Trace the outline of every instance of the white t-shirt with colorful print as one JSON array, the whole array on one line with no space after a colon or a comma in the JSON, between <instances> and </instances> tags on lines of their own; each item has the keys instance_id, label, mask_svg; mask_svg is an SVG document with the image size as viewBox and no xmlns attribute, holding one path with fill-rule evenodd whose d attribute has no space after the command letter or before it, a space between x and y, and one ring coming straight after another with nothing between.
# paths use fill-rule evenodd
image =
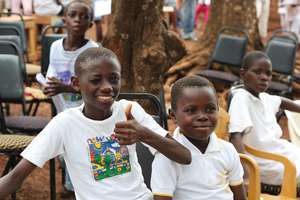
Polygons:
<instances>
[{"instance_id":1,"label":"white t-shirt with colorful print","mask_svg":"<svg viewBox=\"0 0 300 200\"><path fill-rule=\"evenodd\" d=\"M63 156L66 162L72 182L73 183L77 200L89 200L93 199L110 200L148 200L152 199L152 195L144 183L141 168L137 160L136 145L120 146L114 137L113 131L117 122L127 120L124 111L129 102L125 100L114 102L112 116L105 120L101 121L96 121L85 117L82 112L83 106L69 109L57 115L21 154L27 160L39 167L42 167L46 161L59 155ZM133 105L131 111L134 118L140 123L158 134L165 136L168 132L160 127L150 115L146 113L138 103L132 102Z\"/></svg>"},{"instance_id":2,"label":"white t-shirt with colorful print","mask_svg":"<svg viewBox=\"0 0 300 200\"><path fill-rule=\"evenodd\" d=\"M49 61L49 66L47 72L47 77L55 77L60 80L65 84L71 84L71 79L74 74L75 68L74 64L76 59L80 53L89 48L94 47L98 47L98 44L90 40L82 47L74 51L68 51L64 50L63 46L63 42L64 38L63 38L56 41L51 45ZM68 108L79 106L83 103L82 98L80 94L72 93L62 93L53 97L53 101L55 105L56 109L58 113Z\"/></svg>"}]
</instances>

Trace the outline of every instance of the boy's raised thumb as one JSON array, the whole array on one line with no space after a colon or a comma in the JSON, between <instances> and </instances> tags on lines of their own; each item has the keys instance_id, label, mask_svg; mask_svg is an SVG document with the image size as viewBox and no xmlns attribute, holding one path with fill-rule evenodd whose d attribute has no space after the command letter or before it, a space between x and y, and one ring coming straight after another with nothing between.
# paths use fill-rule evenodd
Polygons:
<instances>
[{"instance_id":1,"label":"boy's raised thumb","mask_svg":"<svg viewBox=\"0 0 300 200\"><path fill-rule=\"evenodd\" d=\"M130 102L125 109L125 113L127 120L132 120L133 118L132 114L131 113L132 104Z\"/></svg>"}]
</instances>

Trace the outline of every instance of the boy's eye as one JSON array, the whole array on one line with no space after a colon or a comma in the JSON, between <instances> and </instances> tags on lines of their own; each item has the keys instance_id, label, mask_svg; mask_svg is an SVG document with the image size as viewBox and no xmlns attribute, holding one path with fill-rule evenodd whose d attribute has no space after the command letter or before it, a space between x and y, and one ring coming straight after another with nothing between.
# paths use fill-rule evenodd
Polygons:
<instances>
[{"instance_id":1,"label":"boy's eye","mask_svg":"<svg viewBox=\"0 0 300 200\"><path fill-rule=\"evenodd\" d=\"M92 79L91 78L90 83L94 84L98 84L100 81L100 79Z\"/></svg>"},{"instance_id":2,"label":"boy's eye","mask_svg":"<svg viewBox=\"0 0 300 200\"><path fill-rule=\"evenodd\" d=\"M216 112L217 109L216 106L214 106L210 105L206 107L205 110L206 113L212 113Z\"/></svg>"},{"instance_id":3,"label":"boy's eye","mask_svg":"<svg viewBox=\"0 0 300 200\"><path fill-rule=\"evenodd\" d=\"M191 114L195 112L196 110L196 108L192 107L187 107L189 108L185 108L184 111L185 112L189 114Z\"/></svg>"},{"instance_id":4,"label":"boy's eye","mask_svg":"<svg viewBox=\"0 0 300 200\"><path fill-rule=\"evenodd\" d=\"M68 16L72 18L76 16L76 13L74 12L70 12L69 11Z\"/></svg>"},{"instance_id":5,"label":"boy's eye","mask_svg":"<svg viewBox=\"0 0 300 200\"><path fill-rule=\"evenodd\" d=\"M115 76L111 76L110 79L111 82L114 83L118 83L120 79L120 77L116 75Z\"/></svg>"}]
</instances>

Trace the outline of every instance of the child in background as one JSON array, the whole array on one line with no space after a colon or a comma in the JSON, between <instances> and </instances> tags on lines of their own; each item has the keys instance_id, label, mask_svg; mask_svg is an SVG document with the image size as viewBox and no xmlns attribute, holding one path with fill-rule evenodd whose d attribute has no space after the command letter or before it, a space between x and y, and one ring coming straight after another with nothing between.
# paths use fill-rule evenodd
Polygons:
<instances>
[{"instance_id":1,"label":"child in background","mask_svg":"<svg viewBox=\"0 0 300 200\"><path fill-rule=\"evenodd\" d=\"M174 133L173 137L191 151L192 157L192 163L189 165L181 165L170 160L161 154L156 154L153 164L151 186L155 200L215 200L219 199L226 200L246 200L243 185L243 169L237 152L231 143L217 138L214 131L217 124L218 110L217 96L215 90L210 82L205 78L198 76L192 76L183 78L175 82L171 91L171 109L172 115L178 126Z\"/></svg>"},{"instance_id":2,"label":"child in background","mask_svg":"<svg viewBox=\"0 0 300 200\"><path fill-rule=\"evenodd\" d=\"M52 97L58 114L68 108L76 107L82 104L82 98L78 90L71 85L71 79L74 75L74 63L79 54L88 48L99 46L91 40L85 38L86 31L92 26L93 16L94 16L92 7L84 1L74 0L65 7L63 19L67 32L67 36L61 39L56 41L51 45L49 63L49 67L46 75L48 80L47 85L43 91L47 96ZM65 170L65 180L64 189L61 194L62 198L72 195L73 187L69 177L68 170ZM64 168L64 161L61 166Z\"/></svg>"},{"instance_id":3,"label":"child in background","mask_svg":"<svg viewBox=\"0 0 300 200\"><path fill-rule=\"evenodd\" d=\"M277 122L276 115L280 108L296 112L300 112L300 105L296 104L292 101L286 98L274 95L270 95L265 92L268 88L272 77L272 65L269 57L264 52L254 51L249 53L244 57L240 74L241 78L243 81L243 87L238 89L233 90L233 97L230 104L229 110L230 118L229 131L231 134L231 141L239 153L244 153L244 148L243 143L261 150L285 156L296 164L298 181L300 180L300 148L281 138L282 132L281 128ZM261 173L261 181L266 184L279 185L282 183L283 173L283 165L277 162L253 157L258 163Z\"/></svg>"},{"instance_id":4,"label":"child in background","mask_svg":"<svg viewBox=\"0 0 300 200\"><path fill-rule=\"evenodd\" d=\"M62 154L65 160L75 191L77 200L92 200L100 198L104 200L150 200L154 198L144 183L141 168L138 162L135 143L140 141L156 149L171 159L181 163L188 164L191 160L190 152L171 137L164 129L160 127L150 115L146 113L138 103L125 100L116 101L120 90L121 82L121 66L115 54L107 49L94 47L86 50L79 55L75 63L75 76L72 82L75 88L81 91L84 102L80 107L71 108L56 115L45 128L21 154L23 158L15 168L8 174L0 179L0 199L18 189L24 180L37 166L42 167L48 160ZM126 109L129 105L132 109Z\"/></svg>"}]
</instances>

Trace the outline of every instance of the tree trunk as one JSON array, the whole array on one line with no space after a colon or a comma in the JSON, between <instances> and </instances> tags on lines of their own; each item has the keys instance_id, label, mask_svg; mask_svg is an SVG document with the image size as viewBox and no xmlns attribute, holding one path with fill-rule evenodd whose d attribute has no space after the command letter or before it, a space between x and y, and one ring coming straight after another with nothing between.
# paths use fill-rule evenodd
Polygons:
<instances>
[{"instance_id":1,"label":"tree trunk","mask_svg":"<svg viewBox=\"0 0 300 200\"><path fill-rule=\"evenodd\" d=\"M169 67L173 65L186 54L184 43L173 33L168 31L161 18L162 12L162 0L114 0L113 3L112 17L108 32L103 44L106 47L114 51L118 56L122 65L122 91L146 91L158 95L162 87L161 75L167 71Z\"/></svg>"},{"instance_id":2,"label":"tree trunk","mask_svg":"<svg viewBox=\"0 0 300 200\"><path fill-rule=\"evenodd\" d=\"M182 77L188 75L194 74L207 66L209 55L211 55L212 51L214 47L218 31L225 26L231 26L243 29L248 33L249 38L248 49L259 49L263 47L260 41L258 30L258 21L256 15L256 8L254 0L211 0L210 11L208 23L204 32L201 36L196 46L192 48L191 52L186 56L169 69L165 76L165 85L166 101L170 101L170 86L173 82Z\"/></svg>"}]
</instances>

